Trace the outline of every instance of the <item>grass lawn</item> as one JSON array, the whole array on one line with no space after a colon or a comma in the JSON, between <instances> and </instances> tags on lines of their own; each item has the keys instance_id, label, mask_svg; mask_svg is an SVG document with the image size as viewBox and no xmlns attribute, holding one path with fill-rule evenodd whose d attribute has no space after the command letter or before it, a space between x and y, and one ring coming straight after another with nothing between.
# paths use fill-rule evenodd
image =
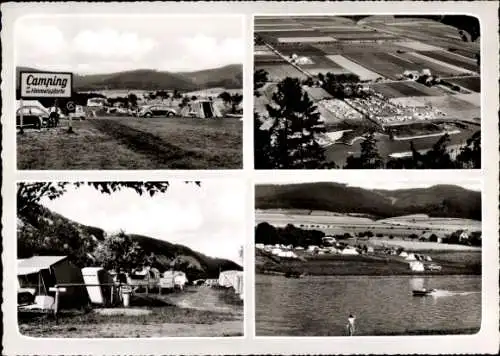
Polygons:
<instances>
[{"instance_id":1,"label":"grass lawn","mask_svg":"<svg viewBox=\"0 0 500 356\"><path fill-rule=\"evenodd\" d=\"M242 168L242 121L233 119L220 119L212 120L177 118L140 119L129 117L122 118L112 117L99 117L101 118L74 122L74 135L66 132L67 123L63 121L62 126L56 129L26 130L24 135L17 135L17 160L19 169L56 169L60 170L71 169L234 169Z\"/></svg>"},{"instance_id":2,"label":"grass lawn","mask_svg":"<svg viewBox=\"0 0 500 356\"><path fill-rule=\"evenodd\" d=\"M89 310L65 310L61 312L57 321L52 316L44 315L34 315L30 313L19 313L19 329L22 334L37 337L131 337L202 336L243 336L243 305L234 306L224 301L220 301L228 291L188 288L185 292L168 295L134 295L131 301L130 311L147 309L152 313L145 315L105 315ZM189 307L183 306L184 302L188 302ZM207 303L207 299L213 302Z\"/></svg>"}]
</instances>

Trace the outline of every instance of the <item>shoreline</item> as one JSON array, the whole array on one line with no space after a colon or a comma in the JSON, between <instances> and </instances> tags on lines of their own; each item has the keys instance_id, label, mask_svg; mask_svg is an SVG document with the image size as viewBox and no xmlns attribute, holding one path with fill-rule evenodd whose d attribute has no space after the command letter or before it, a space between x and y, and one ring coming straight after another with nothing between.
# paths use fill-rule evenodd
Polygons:
<instances>
[{"instance_id":1,"label":"shoreline","mask_svg":"<svg viewBox=\"0 0 500 356\"><path fill-rule=\"evenodd\" d=\"M306 277L319 277L342 276L356 276L377 277L375 276L384 277L421 277L444 276L482 276L482 273L473 271L465 272L438 272L440 271L432 272L425 272L413 273L409 271L407 272L381 273L374 271L370 272L358 273L353 271L347 272L343 272L333 271L330 273L309 273L302 277L298 278L290 277L290 279L300 279ZM264 271L256 269L255 275L270 275L281 276L285 277L286 272L278 271L271 271L273 270Z\"/></svg>"}]
</instances>

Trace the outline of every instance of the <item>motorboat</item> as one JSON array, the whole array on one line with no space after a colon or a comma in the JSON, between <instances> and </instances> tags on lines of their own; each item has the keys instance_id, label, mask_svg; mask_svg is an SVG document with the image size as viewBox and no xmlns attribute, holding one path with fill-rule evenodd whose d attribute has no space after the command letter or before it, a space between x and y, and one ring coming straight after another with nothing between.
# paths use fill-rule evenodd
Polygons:
<instances>
[{"instance_id":1,"label":"motorboat","mask_svg":"<svg viewBox=\"0 0 500 356\"><path fill-rule=\"evenodd\" d=\"M428 289L425 288L421 289L413 290L413 296L427 296L432 294L435 290L436 289Z\"/></svg>"}]
</instances>

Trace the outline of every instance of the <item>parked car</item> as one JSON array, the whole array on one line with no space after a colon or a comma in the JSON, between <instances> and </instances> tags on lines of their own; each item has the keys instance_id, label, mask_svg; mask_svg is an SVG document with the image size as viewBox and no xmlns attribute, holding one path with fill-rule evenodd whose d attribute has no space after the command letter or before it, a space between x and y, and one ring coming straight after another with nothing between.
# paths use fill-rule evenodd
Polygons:
<instances>
[{"instance_id":1,"label":"parked car","mask_svg":"<svg viewBox=\"0 0 500 356\"><path fill-rule=\"evenodd\" d=\"M76 106L75 107L75 112L70 113L69 116L73 119L78 119L82 120L86 119L86 114L83 107L84 106L78 105Z\"/></svg>"},{"instance_id":2,"label":"parked car","mask_svg":"<svg viewBox=\"0 0 500 356\"><path fill-rule=\"evenodd\" d=\"M177 111L174 109L166 105L152 105L150 106L145 106L139 109L138 113L138 117L172 117L176 115L177 115Z\"/></svg>"},{"instance_id":3,"label":"parked car","mask_svg":"<svg viewBox=\"0 0 500 356\"><path fill-rule=\"evenodd\" d=\"M33 127L37 129L44 127L54 127L58 125L58 120L51 118L48 111L38 106L23 106L17 110L16 115L16 126L21 126L21 112L23 116L23 120L22 127Z\"/></svg>"},{"instance_id":4,"label":"parked car","mask_svg":"<svg viewBox=\"0 0 500 356\"><path fill-rule=\"evenodd\" d=\"M439 265L435 264L430 264L426 266L429 271L441 271L442 269L443 268Z\"/></svg>"}]
</instances>

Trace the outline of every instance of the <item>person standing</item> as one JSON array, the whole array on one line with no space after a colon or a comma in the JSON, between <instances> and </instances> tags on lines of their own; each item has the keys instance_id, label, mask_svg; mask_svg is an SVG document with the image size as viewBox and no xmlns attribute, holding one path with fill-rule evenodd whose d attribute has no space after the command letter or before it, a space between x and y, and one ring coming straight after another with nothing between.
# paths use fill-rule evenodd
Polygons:
<instances>
[{"instance_id":1,"label":"person standing","mask_svg":"<svg viewBox=\"0 0 500 356\"><path fill-rule=\"evenodd\" d=\"M353 336L355 332L355 316L352 314L350 314L348 319L348 323L346 327L347 328L347 332L349 336Z\"/></svg>"}]
</instances>

